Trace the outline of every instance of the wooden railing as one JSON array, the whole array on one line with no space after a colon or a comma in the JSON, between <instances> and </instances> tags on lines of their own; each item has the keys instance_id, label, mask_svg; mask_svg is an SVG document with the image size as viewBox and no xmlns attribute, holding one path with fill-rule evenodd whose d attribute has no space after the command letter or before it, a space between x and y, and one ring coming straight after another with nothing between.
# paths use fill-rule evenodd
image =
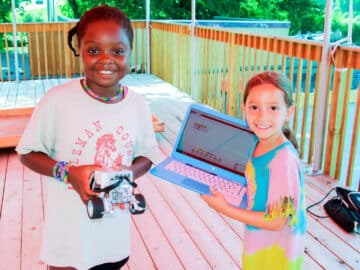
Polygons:
<instances>
[{"instance_id":1,"label":"wooden railing","mask_svg":"<svg viewBox=\"0 0 360 270\"><path fill-rule=\"evenodd\" d=\"M153 22L151 26L151 72L190 94L198 100L226 113L239 118L244 117L241 105L241 97L244 86L249 78L256 73L265 70L273 70L285 73L293 83L295 92L296 111L292 126L298 137L301 158L307 163L311 165L314 159L316 125L321 118L318 114L319 109L317 103L319 94L320 74L320 68L322 53L322 43L318 42L279 37L254 35L236 32L226 29L218 29L206 27L195 27L195 53L192 54L191 28L187 25ZM347 47L339 46L332 56L329 55L326 102L324 131L320 135L324 144L322 148L320 162L325 173L357 189L360 176L360 159L356 157L360 154L359 131L359 115L360 97L358 87L360 79L360 47ZM199 92L190 92L192 76L195 83L195 89ZM195 55L195 64L192 63L192 55ZM191 64L196 67L192 74Z\"/></svg>"},{"instance_id":2,"label":"wooden railing","mask_svg":"<svg viewBox=\"0 0 360 270\"><path fill-rule=\"evenodd\" d=\"M19 77L21 80L50 78L55 77L62 77L67 78L82 75L82 68L78 57L75 57L69 48L67 42L67 34L69 29L75 25L75 22L62 22L60 23L29 23L16 25L17 39L17 46L18 64L20 72ZM0 66L3 72L0 75L0 81L15 80L15 72L14 53L12 37L13 24L0 24L0 33L2 40L0 40L0 49L2 48L0 56ZM132 55L130 67L131 71L144 72L144 66L147 62L146 57L147 56L145 42L146 37L145 32L145 22L139 21L133 21L134 35L134 49Z\"/></svg>"},{"instance_id":3,"label":"wooden railing","mask_svg":"<svg viewBox=\"0 0 360 270\"><path fill-rule=\"evenodd\" d=\"M360 47L339 46L329 57L325 113L323 117L319 116L320 70L322 51L322 43L274 36L254 35L224 29L205 27L196 27L192 38L189 24L151 22L150 51L150 72L191 95L197 100L235 117L244 118L241 106L242 91L248 79L258 71L273 70L285 73L293 83L295 91L296 112L292 122L292 126L298 137L301 158L310 165L314 162L316 136L321 136L323 143L320 159L321 171L349 186L358 188L360 173L359 159L360 147L359 137L360 105L359 83L360 77ZM45 24L17 24L19 62L24 71L29 62L28 75L25 71L20 79L29 79L46 78L54 76L67 77L77 76L82 73L78 58L74 58L67 46L66 35L73 23L49 23ZM147 56L145 22L133 21L135 32L135 41L131 63L132 71L145 72L148 60ZM1 56L6 64L0 67L9 73L5 76L3 70L0 80L11 80L11 50L6 38L1 45L5 48ZM0 24L0 33L12 34L12 24ZM322 134L315 134L319 119L323 119L324 127Z\"/></svg>"}]
</instances>

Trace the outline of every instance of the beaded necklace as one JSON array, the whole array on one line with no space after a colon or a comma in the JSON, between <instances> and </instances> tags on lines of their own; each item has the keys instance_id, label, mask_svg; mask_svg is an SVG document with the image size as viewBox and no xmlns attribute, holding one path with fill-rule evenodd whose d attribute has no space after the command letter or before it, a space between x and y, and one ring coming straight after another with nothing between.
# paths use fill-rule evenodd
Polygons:
<instances>
[{"instance_id":1,"label":"beaded necklace","mask_svg":"<svg viewBox=\"0 0 360 270\"><path fill-rule=\"evenodd\" d=\"M107 103L113 103L113 102L121 100L123 96L124 90L123 86L121 85L119 85L119 87L118 91L116 95L111 97L104 97L97 94L93 92L90 88L86 83L86 81L84 78L83 83L83 87L86 92L87 93L92 97L100 101Z\"/></svg>"}]
</instances>

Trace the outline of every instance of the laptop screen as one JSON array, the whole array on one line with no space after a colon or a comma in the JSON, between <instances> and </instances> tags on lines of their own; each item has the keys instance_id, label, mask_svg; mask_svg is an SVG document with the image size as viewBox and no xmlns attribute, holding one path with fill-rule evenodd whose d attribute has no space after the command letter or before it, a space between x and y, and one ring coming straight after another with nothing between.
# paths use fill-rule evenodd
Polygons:
<instances>
[{"instance_id":1,"label":"laptop screen","mask_svg":"<svg viewBox=\"0 0 360 270\"><path fill-rule=\"evenodd\" d=\"M176 152L186 155L237 174L244 175L245 166L253 149L255 140L254 134L248 129L235 121L233 122L227 120L205 112L192 109L190 111L181 136L176 147Z\"/></svg>"}]
</instances>

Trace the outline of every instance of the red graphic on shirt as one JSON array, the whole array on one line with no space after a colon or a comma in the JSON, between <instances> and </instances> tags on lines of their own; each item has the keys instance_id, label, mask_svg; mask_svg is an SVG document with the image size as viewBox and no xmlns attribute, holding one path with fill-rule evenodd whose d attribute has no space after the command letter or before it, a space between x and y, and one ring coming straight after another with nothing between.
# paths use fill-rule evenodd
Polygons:
<instances>
[{"instance_id":1,"label":"red graphic on shirt","mask_svg":"<svg viewBox=\"0 0 360 270\"><path fill-rule=\"evenodd\" d=\"M122 155L119 154L116 158L111 157L118 152L115 150L117 150L116 145L115 146L116 141L113 134L105 134L98 139L96 143L96 152L94 160L94 164L98 164L104 167L110 168L122 163Z\"/></svg>"}]
</instances>

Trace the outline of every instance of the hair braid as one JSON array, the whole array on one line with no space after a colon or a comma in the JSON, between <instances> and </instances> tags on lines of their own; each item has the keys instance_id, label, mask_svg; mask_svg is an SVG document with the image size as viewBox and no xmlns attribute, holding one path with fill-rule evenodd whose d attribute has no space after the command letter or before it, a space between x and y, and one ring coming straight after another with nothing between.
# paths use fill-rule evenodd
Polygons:
<instances>
[{"instance_id":1,"label":"hair braid","mask_svg":"<svg viewBox=\"0 0 360 270\"><path fill-rule=\"evenodd\" d=\"M72 41L74 35L76 34L77 30L77 23L75 26L68 31L68 34L67 39L68 45L72 52L73 52L74 56L79 56L79 55L76 50L73 46Z\"/></svg>"}]
</instances>

